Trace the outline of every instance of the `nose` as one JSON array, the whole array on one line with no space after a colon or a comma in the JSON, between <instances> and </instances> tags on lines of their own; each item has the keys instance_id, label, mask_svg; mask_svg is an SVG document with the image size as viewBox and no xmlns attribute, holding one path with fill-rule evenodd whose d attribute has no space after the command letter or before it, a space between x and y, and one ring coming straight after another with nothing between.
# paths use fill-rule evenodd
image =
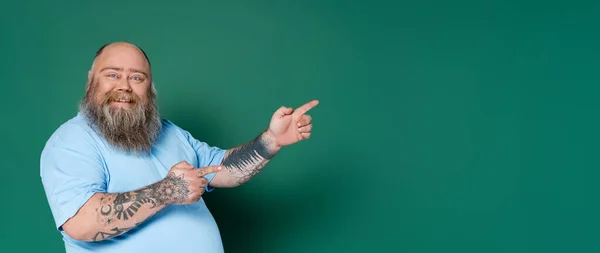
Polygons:
<instances>
[{"instance_id":1,"label":"nose","mask_svg":"<svg viewBox=\"0 0 600 253\"><path fill-rule=\"evenodd\" d=\"M124 92L128 92L132 91L131 87L129 83L129 80L125 78L119 80L115 88L118 91Z\"/></svg>"}]
</instances>

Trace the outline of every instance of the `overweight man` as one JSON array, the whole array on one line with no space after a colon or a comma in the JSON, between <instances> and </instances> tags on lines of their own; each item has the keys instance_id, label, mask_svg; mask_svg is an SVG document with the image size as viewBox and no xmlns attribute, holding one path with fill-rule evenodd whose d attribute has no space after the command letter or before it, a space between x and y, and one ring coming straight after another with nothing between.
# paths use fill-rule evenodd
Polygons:
<instances>
[{"instance_id":1,"label":"overweight man","mask_svg":"<svg viewBox=\"0 0 600 253\"><path fill-rule=\"evenodd\" d=\"M258 173L282 148L310 137L312 125L308 111L319 103L315 99L295 109L283 106L276 110L265 130L245 144L228 149L208 145L173 123L159 116L150 62L143 49L126 42L116 42L101 47L97 52L88 75L87 87L77 115L65 122L51 135L41 154L40 175L56 227L62 235L67 253L92 252L143 252L212 253L224 251L218 227L202 198L203 194L217 188L231 188L245 183Z\"/></svg>"}]
</instances>

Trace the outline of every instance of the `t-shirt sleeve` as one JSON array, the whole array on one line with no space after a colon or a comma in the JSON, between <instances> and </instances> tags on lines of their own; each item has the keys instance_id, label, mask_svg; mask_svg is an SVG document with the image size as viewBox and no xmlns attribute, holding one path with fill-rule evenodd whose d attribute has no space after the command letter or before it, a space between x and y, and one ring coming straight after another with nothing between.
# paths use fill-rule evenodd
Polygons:
<instances>
[{"instance_id":1,"label":"t-shirt sleeve","mask_svg":"<svg viewBox=\"0 0 600 253\"><path fill-rule=\"evenodd\" d=\"M205 142L200 141L194 138L190 133L186 131L181 129L187 139L189 143L195 151L198 158L199 167L204 167L218 165L222 163L225 154L227 150L215 146L211 146ZM212 173L205 176L209 182L213 179L216 173ZM208 192L214 190L214 187L207 186L205 189Z\"/></svg>"},{"instance_id":2,"label":"t-shirt sleeve","mask_svg":"<svg viewBox=\"0 0 600 253\"><path fill-rule=\"evenodd\" d=\"M91 142L91 138L82 130L71 127L54 135L46 145L42 153L40 161L40 175L47 199L58 230L62 230L62 225L70 218L75 215L78 211L90 198L94 194L98 192L105 192L106 188L106 176L100 154Z\"/></svg>"}]
</instances>

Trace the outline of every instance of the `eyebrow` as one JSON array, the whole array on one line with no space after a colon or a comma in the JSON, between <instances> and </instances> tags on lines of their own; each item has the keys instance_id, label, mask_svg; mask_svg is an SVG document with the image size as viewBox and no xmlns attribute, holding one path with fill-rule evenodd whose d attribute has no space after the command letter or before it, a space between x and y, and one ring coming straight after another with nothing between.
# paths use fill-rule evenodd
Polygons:
<instances>
[{"instance_id":1,"label":"eyebrow","mask_svg":"<svg viewBox=\"0 0 600 253\"><path fill-rule=\"evenodd\" d=\"M115 67L106 67L100 70L100 72L102 72L106 70L110 70L121 71L125 70L123 68ZM132 72L135 72L140 73L148 77L148 74L145 72L141 70L133 68L129 68L128 70Z\"/></svg>"}]
</instances>

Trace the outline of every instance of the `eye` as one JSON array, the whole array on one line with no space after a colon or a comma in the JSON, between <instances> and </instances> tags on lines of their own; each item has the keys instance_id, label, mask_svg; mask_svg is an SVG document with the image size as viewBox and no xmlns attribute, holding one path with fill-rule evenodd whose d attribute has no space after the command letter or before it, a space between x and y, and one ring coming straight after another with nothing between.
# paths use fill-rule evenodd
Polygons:
<instances>
[{"instance_id":1,"label":"eye","mask_svg":"<svg viewBox=\"0 0 600 253\"><path fill-rule=\"evenodd\" d=\"M117 78L118 78L118 75L115 73L111 73L107 76L110 78L114 78L112 79Z\"/></svg>"},{"instance_id":2,"label":"eye","mask_svg":"<svg viewBox=\"0 0 600 253\"><path fill-rule=\"evenodd\" d=\"M139 76L133 76L132 79L136 81L143 81L143 78Z\"/></svg>"}]
</instances>

